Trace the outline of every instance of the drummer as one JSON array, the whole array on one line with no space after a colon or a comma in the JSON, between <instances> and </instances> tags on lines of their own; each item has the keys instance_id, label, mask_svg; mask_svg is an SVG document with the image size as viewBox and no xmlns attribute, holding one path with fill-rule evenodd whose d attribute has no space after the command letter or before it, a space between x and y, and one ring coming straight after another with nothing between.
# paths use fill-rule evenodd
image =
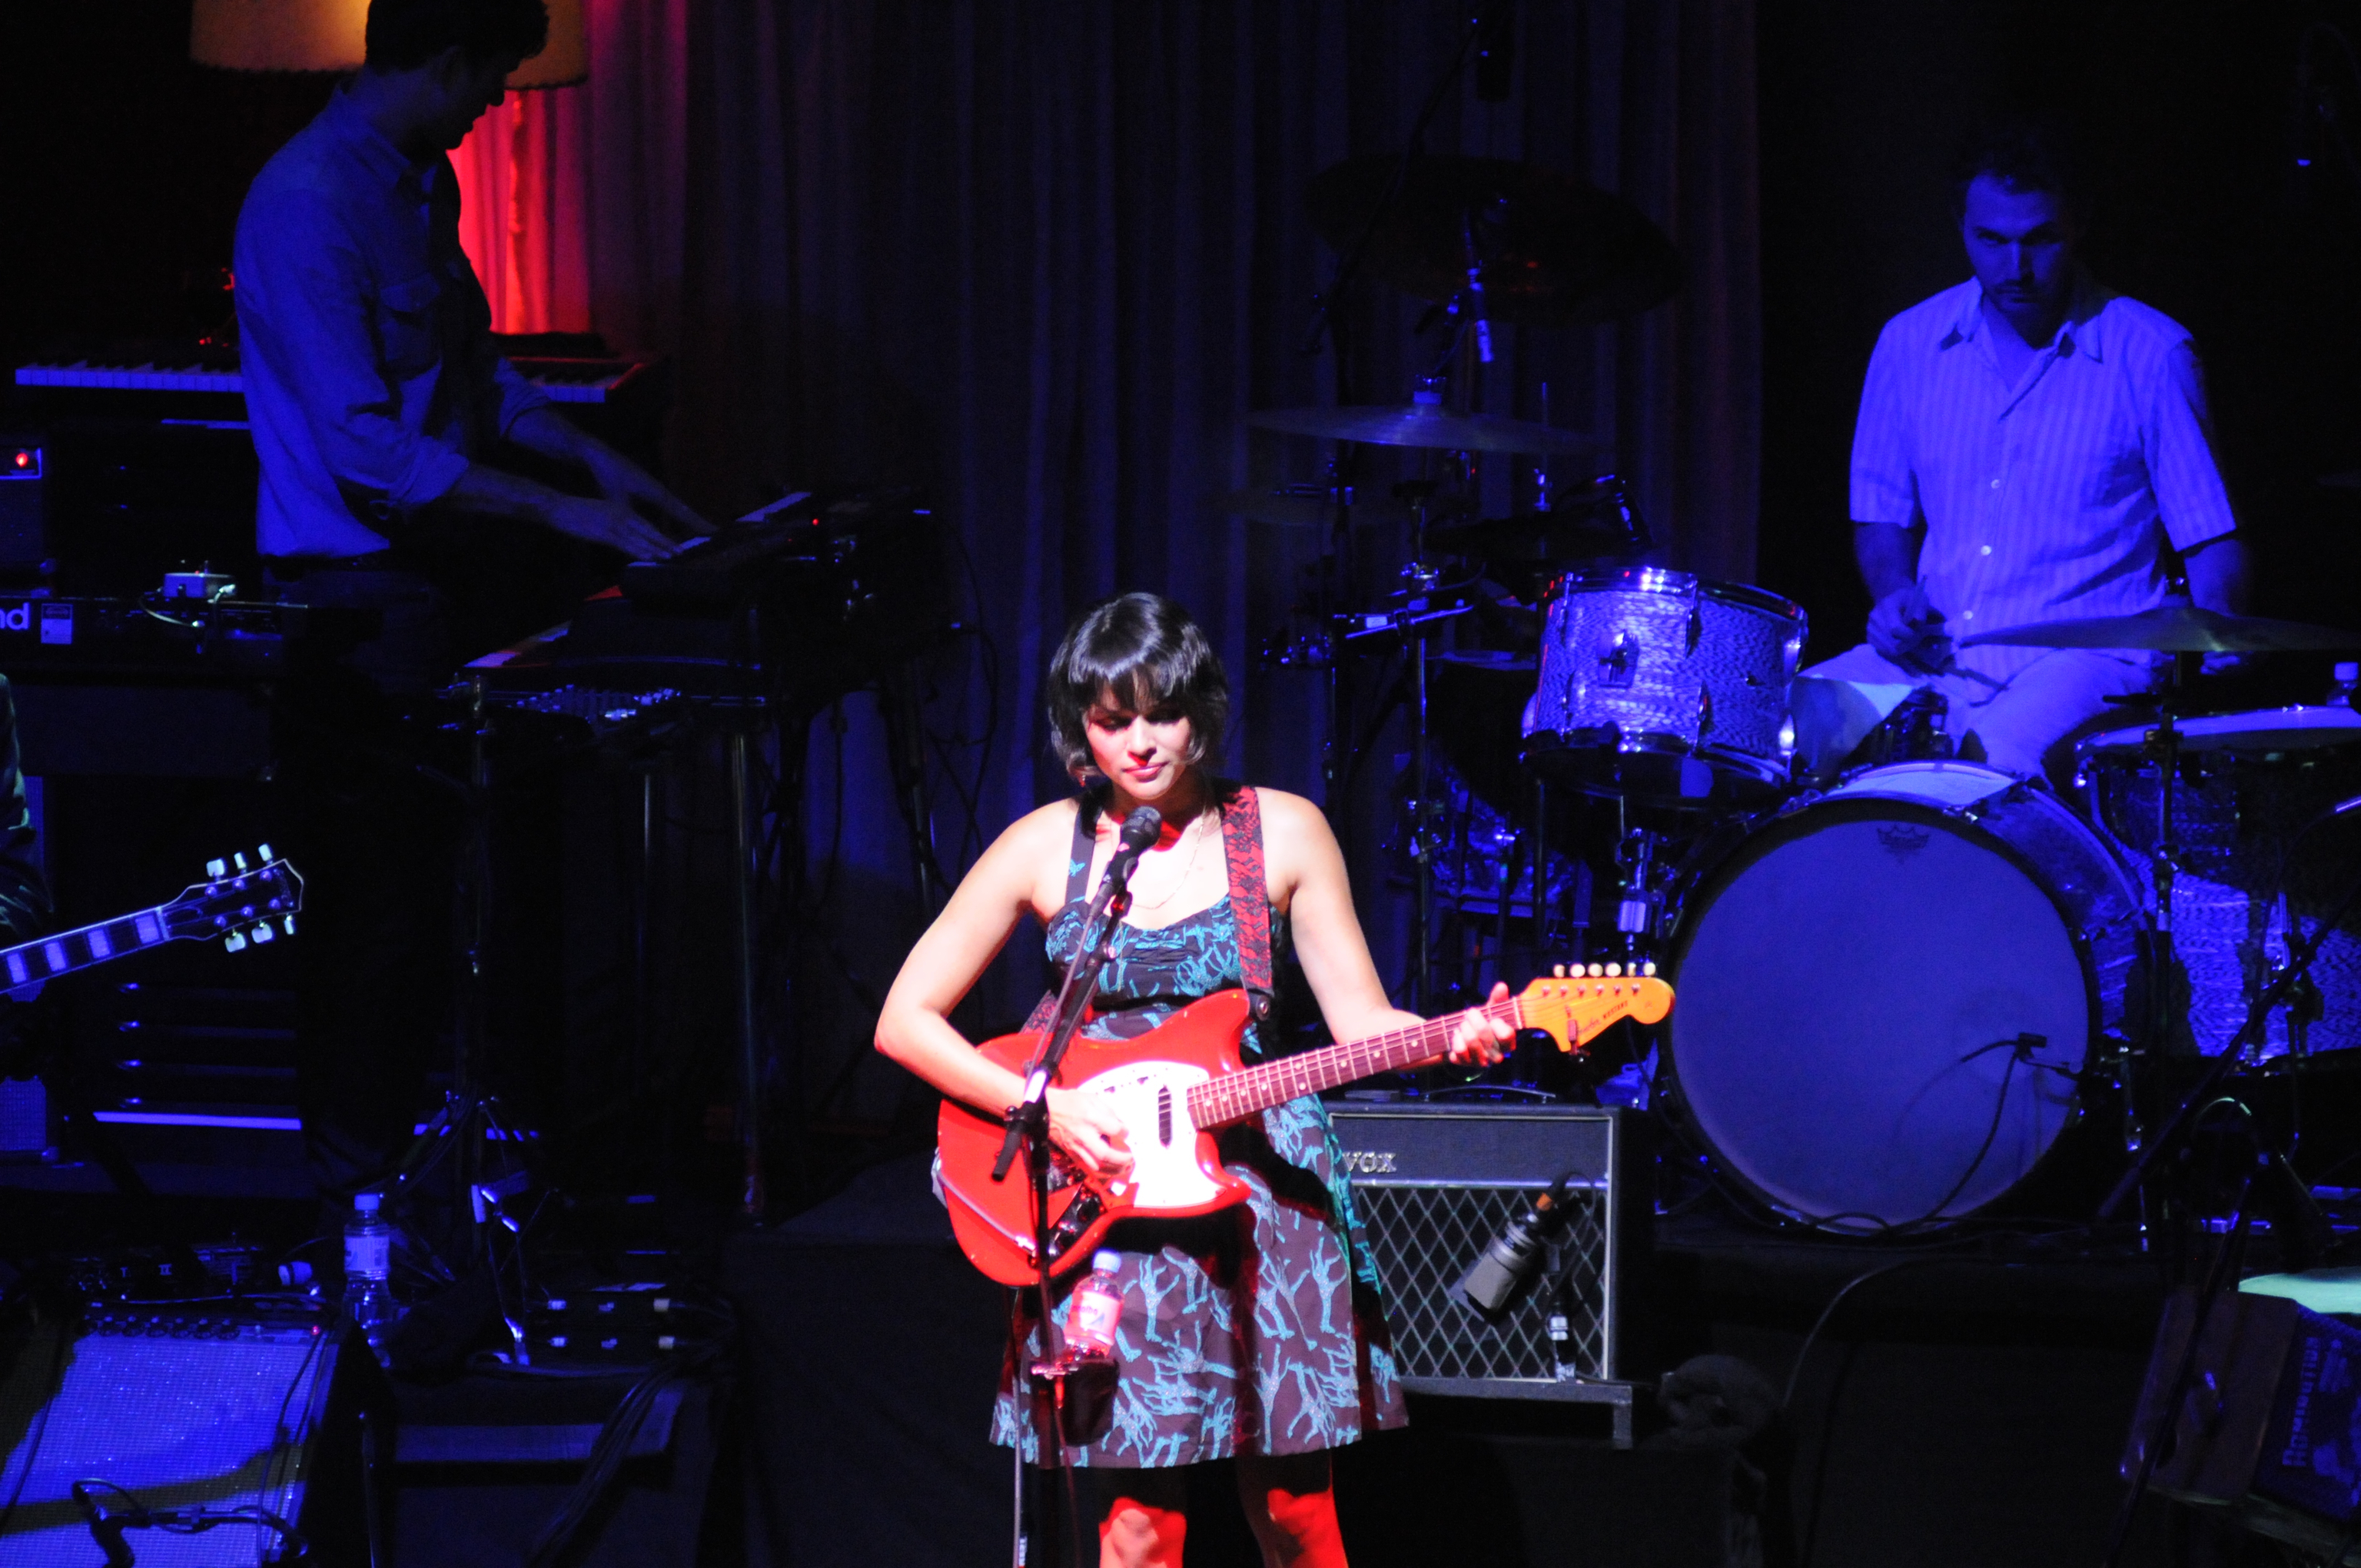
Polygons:
<instances>
[{"instance_id":1,"label":"drummer","mask_svg":"<svg viewBox=\"0 0 2361 1568\"><path fill-rule=\"evenodd\" d=\"M1861 740L1915 690L1940 697L1955 753L2022 775L2061 772L2074 738L2114 718L2106 699L2151 689L2160 667L2153 653L1955 644L1978 633L2048 620L2138 613L2173 599L2176 565L2200 608L2242 612L2249 564L2214 457L2197 358L2187 331L2154 309L2104 289L2077 261L2081 214L2062 142L2048 126L2022 124L1987 128L1969 139L1955 169L1955 206L1972 278L1898 314L1885 325L1870 362L1851 456L1850 505L1857 562L1873 599L1866 643L1803 672L1793 693L1799 756L1817 781L1833 776Z\"/></svg>"}]
</instances>

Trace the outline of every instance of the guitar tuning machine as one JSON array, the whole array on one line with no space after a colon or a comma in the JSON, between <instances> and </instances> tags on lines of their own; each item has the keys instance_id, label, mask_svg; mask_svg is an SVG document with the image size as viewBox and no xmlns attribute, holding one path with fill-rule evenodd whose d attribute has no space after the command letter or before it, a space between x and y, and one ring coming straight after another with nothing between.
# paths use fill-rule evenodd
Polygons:
<instances>
[{"instance_id":1,"label":"guitar tuning machine","mask_svg":"<svg viewBox=\"0 0 2361 1568\"><path fill-rule=\"evenodd\" d=\"M207 861L205 868L208 877L215 879L225 877L228 872L227 862L221 859L216 858Z\"/></svg>"},{"instance_id":2,"label":"guitar tuning machine","mask_svg":"<svg viewBox=\"0 0 2361 1568\"><path fill-rule=\"evenodd\" d=\"M225 938L225 950L233 953L242 951L247 945L247 938L243 932L232 931Z\"/></svg>"}]
</instances>

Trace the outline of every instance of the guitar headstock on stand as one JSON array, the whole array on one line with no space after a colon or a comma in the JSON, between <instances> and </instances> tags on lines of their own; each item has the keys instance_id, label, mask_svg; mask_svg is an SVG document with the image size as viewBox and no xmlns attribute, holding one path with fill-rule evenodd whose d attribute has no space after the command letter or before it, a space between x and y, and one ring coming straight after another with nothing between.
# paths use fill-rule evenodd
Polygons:
<instances>
[{"instance_id":1,"label":"guitar headstock on stand","mask_svg":"<svg viewBox=\"0 0 2361 1568\"><path fill-rule=\"evenodd\" d=\"M302 881L293 866L263 843L249 857L244 852L209 861L205 869L210 881L186 888L180 896L156 912L167 939L221 939L226 951L236 952L296 934L296 916L302 906Z\"/></svg>"}]
</instances>

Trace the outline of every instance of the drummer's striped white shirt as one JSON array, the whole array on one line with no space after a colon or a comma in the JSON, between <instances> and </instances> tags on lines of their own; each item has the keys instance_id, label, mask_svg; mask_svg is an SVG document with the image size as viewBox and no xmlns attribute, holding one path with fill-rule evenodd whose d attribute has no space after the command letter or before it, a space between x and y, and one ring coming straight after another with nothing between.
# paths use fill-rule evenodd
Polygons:
<instances>
[{"instance_id":1,"label":"drummer's striped white shirt","mask_svg":"<svg viewBox=\"0 0 2361 1568\"><path fill-rule=\"evenodd\" d=\"M2059 334L2013 386L2004 379L1989 345L1980 287L1972 279L1894 316L1883 329L1869 367L1851 457L1850 515L1858 522L1926 525L1918 574L1954 639L2033 621L2138 612L2167 601L2166 542L2180 551L2233 531L2236 523L2214 459L2198 361L2187 332L2162 313L2084 279ZM1960 664L2004 680L2039 655L2039 650L1987 647L1961 651Z\"/></svg>"}]
</instances>

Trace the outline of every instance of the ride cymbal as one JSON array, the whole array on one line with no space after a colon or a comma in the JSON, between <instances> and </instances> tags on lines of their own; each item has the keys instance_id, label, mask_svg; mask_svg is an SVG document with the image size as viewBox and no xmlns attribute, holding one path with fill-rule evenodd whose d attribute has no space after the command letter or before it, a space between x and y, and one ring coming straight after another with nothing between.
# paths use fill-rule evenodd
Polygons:
<instances>
[{"instance_id":1,"label":"ride cymbal","mask_svg":"<svg viewBox=\"0 0 2361 1568\"><path fill-rule=\"evenodd\" d=\"M1415 403L1407 405L1354 405L1257 411L1246 416L1249 426L1290 433L1376 444L1469 451L1533 454L1597 452L1600 444L1590 434L1491 415L1448 413L1437 404Z\"/></svg>"},{"instance_id":2,"label":"ride cymbal","mask_svg":"<svg viewBox=\"0 0 2361 1568\"><path fill-rule=\"evenodd\" d=\"M2227 614L2174 603L2133 615L2065 620L2025 625L1960 639L1960 646L1996 645L2127 650L2184 653L2345 651L2361 649L2361 633L2300 622Z\"/></svg>"}]
</instances>

